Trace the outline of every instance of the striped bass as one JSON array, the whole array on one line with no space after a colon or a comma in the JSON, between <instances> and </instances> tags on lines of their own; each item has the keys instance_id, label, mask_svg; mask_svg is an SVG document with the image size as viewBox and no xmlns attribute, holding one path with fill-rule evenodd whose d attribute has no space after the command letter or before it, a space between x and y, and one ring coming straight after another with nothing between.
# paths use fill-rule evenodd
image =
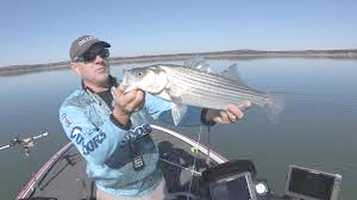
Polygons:
<instances>
[{"instance_id":1,"label":"striped bass","mask_svg":"<svg viewBox=\"0 0 357 200\"><path fill-rule=\"evenodd\" d=\"M248 86L239 79L239 77L234 78L225 76L221 74L212 73L200 70L196 68L188 67L180 65L166 64L157 64L144 67L125 70L123 80L121 84L126 88L126 91L136 88L140 89L174 103L179 111L177 112L186 112L181 110L185 110L184 104L199 107L221 110L225 110L229 104L238 105L245 101L249 100L252 103L268 109L272 111L276 111L274 99L266 93L252 88ZM238 74L233 71L235 66L231 66L225 74ZM177 114L173 113L174 122Z\"/></svg>"}]
</instances>

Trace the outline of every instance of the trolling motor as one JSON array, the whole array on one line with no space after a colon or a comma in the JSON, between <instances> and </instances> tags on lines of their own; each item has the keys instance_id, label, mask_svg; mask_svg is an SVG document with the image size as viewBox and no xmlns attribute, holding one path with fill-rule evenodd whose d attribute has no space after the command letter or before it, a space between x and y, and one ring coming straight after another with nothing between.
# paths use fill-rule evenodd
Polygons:
<instances>
[{"instance_id":1,"label":"trolling motor","mask_svg":"<svg viewBox=\"0 0 357 200\"><path fill-rule=\"evenodd\" d=\"M20 145L23 147L24 153L27 157L29 157L31 152L30 150L34 145L36 140L48 136L48 132L47 131L38 135L30 137L25 138L21 138L18 136L17 136L10 140L8 144L0 145L0 151L10 148L14 147L15 146Z\"/></svg>"}]
</instances>

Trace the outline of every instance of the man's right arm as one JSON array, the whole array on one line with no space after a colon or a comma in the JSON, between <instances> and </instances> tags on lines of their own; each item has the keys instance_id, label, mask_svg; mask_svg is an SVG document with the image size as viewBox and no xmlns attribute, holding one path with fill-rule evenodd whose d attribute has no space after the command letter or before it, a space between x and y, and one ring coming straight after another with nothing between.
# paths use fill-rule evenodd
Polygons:
<instances>
[{"instance_id":1,"label":"man's right arm","mask_svg":"<svg viewBox=\"0 0 357 200\"><path fill-rule=\"evenodd\" d=\"M67 136L77 148L87 161L89 161L93 163L102 164L111 154L120 140L122 140L126 132L126 131L120 128L113 122L111 118L106 119L100 127L98 127L89 120L82 109L74 106L63 106L60 110L60 120L62 124L64 130Z\"/></svg>"}]
</instances>

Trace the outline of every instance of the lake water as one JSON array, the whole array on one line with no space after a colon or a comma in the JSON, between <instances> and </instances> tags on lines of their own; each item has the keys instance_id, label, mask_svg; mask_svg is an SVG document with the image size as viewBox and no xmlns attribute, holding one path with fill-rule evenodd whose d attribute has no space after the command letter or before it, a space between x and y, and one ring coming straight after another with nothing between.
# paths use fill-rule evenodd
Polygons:
<instances>
[{"instance_id":1,"label":"lake water","mask_svg":"<svg viewBox=\"0 0 357 200\"><path fill-rule=\"evenodd\" d=\"M343 178L340 199L354 199L357 180L357 66L357 60L307 59L261 59L259 60L228 60L206 61L218 71L222 70L230 64L237 63L242 78L248 85L261 90L282 92L281 97L284 101L284 110L279 114L279 123L271 123L262 109L254 107L247 111L244 119L231 126L217 126L212 129L211 137L211 145L214 149L230 159L236 158L251 159L255 162L258 172L258 176L268 179L274 191L283 192L289 163L341 174ZM1 199L12 199L30 177L47 159L67 142L58 120L58 109L64 98L70 94L74 89L79 87L80 83L76 76L69 70L38 73L7 77L0 77L1 95L0 123L2 130L0 137L0 144L6 143L16 135L27 136L38 134L43 131L48 130L50 135L37 143L32 151L32 155L28 158L21 153L21 148L14 148L0 152L1 193ZM120 76L123 66L112 66L112 75ZM186 135L197 138L197 129L190 129ZM182 127L181 131L188 131Z\"/></svg>"}]
</instances>

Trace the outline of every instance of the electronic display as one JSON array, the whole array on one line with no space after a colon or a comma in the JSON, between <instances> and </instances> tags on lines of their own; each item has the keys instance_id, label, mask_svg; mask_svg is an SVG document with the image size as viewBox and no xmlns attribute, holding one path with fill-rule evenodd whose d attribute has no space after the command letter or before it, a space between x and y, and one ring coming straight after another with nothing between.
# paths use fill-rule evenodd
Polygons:
<instances>
[{"instance_id":1,"label":"electronic display","mask_svg":"<svg viewBox=\"0 0 357 200\"><path fill-rule=\"evenodd\" d=\"M250 173L246 172L241 174L231 176L220 179L210 184L210 191L211 199L214 200L248 200L256 200L255 190L254 189Z\"/></svg>"},{"instance_id":2,"label":"electronic display","mask_svg":"<svg viewBox=\"0 0 357 200\"><path fill-rule=\"evenodd\" d=\"M342 177L337 174L332 174L316 170L304 168L293 165L289 168L288 181L286 187L286 191L288 196L310 200L336 200L338 195L341 181Z\"/></svg>"}]
</instances>

